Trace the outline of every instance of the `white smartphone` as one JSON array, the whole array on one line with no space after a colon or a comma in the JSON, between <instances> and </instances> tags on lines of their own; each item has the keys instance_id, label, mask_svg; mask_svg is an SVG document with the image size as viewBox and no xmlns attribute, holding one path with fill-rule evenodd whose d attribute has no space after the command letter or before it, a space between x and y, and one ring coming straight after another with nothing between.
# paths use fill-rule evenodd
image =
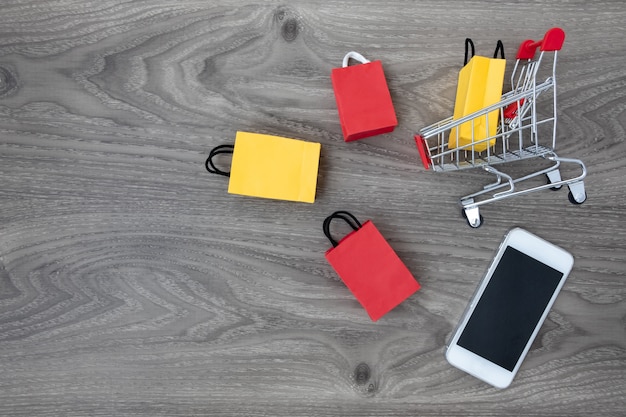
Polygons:
<instances>
[{"instance_id":1,"label":"white smartphone","mask_svg":"<svg viewBox=\"0 0 626 417\"><path fill-rule=\"evenodd\" d=\"M448 345L445 356L450 364L498 388L506 388L512 381L573 266L573 258L570 253L520 228L515 228L505 236L485 276L479 285Z\"/></svg>"}]
</instances>

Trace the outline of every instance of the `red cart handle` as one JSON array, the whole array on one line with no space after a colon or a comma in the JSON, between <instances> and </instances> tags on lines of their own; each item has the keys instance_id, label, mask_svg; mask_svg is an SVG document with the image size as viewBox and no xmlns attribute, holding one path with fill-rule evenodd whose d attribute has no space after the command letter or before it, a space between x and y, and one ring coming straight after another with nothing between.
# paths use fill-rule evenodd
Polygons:
<instances>
[{"instance_id":1,"label":"red cart handle","mask_svg":"<svg viewBox=\"0 0 626 417\"><path fill-rule=\"evenodd\" d=\"M432 161L430 155L428 146L426 140L420 135L415 135L414 137L423 165L426 170L429 170L432 165Z\"/></svg>"},{"instance_id":2,"label":"red cart handle","mask_svg":"<svg viewBox=\"0 0 626 417\"><path fill-rule=\"evenodd\" d=\"M548 30L545 34L542 40L538 41L528 40L523 41L521 44L517 54L517 59L532 59L538 46L541 51L557 51L561 49L565 38L565 32L560 28L556 27Z\"/></svg>"}]
</instances>

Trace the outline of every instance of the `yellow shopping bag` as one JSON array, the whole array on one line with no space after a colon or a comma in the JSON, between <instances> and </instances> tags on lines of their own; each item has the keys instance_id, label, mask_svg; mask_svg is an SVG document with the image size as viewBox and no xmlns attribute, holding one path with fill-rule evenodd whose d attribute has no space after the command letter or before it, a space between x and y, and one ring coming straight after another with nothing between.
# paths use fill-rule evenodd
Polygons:
<instances>
[{"instance_id":1,"label":"yellow shopping bag","mask_svg":"<svg viewBox=\"0 0 626 417\"><path fill-rule=\"evenodd\" d=\"M472 113L497 103L501 98L504 78L505 66L504 52L502 42L498 41L497 47L493 59L481 56L474 56L474 45L470 38L466 38L465 64L459 73L455 105L453 119L457 120ZM452 149L474 144L473 151L480 152L495 144L495 139L484 140L489 137L493 137L497 132L499 117L499 110L495 110L485 115L481 116L464 123L456 128L452 127L447 146ZM472 56L468 63L468 45L472 50ZM501 59L496 59L499 50L501 54Z\"/></svg>"},{"instance_id":2,"label":"yellow shopping bag","mask_svg":"<svg viewBox=\"0 0 626 417\"><path fill-rule=\"evenodd\" d=\"M234 145L221 145L212 150L205 164L208 171L214 173L230 177L228 192L234 194L275 199L313 203L315 199L321 144L276 136L237 131ZM215 156L222 153L232 153L231 172L226 172L216 168L213 161Z\"/></svg>"}]
</instances>

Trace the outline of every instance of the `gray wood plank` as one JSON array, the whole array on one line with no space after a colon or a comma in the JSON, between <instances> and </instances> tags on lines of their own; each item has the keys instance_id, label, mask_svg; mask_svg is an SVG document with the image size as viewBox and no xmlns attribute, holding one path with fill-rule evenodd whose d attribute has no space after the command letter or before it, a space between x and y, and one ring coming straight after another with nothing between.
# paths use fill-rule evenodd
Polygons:
<instances>
[{"instance_id":1,"label":"gray wood plank","mask_svg":"<svg viewBox=\"0 0 626 417\"><path fill-rule=\"evenodd\" d=\"M625 194L626 58L625 7L622 1L518 2L452 1L304 1L249 3L237 1L6 1L0 5L0 368L0 415L56 416L111 415L381 416L430 415L624 415L626 358L624 265L626 260ZM415 131L451 115L464 38L473 37L480 54L492 50L497 39L503 40L510 67L519 42L540 37L551 26L561 26L568 36L558 62L559 155L583 159L588 168L588 201L578 207L567 202L567 191L541 192L484 206L485 225L471 230L461 218L457 199L492 180L480 170L449 173L424 172L412 139ZM512 387L498 391L446 364L442 349L506 230L519 225L570 250L577 259L572 273ZM311 205L228 195L226 178L209 175L202 166L211 147L232 142L237 129L322 142L317 200ZM423 288L378 322L373 324L324 259L329 244L321 230L322 219L337 209L349 210L363 220L371 218L419 281ZM344 144L329 76L347 51L354 49L383 63L400 123L392 134ZM540 165L534 161L509 166L515 175ZM337 224L332 230L339 235L348 230Z\"/></svg>"}]
</instances>

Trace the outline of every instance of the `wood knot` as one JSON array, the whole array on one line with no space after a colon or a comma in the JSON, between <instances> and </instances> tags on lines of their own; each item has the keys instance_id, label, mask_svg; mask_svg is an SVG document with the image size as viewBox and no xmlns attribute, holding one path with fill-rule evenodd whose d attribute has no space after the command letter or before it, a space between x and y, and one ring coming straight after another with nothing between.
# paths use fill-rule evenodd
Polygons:
<instances>
[{"instance_id":1,"label":"wood knot","mask_svg":"<svg viewBox=\"0 0 626 417\"><path fill-rule=\"evenodd\" d=\"M354 374L354 378L357 385L361 386L366 384L370 380L371 374L370 367L365 363L360 363L355 369Z\"/></svg>"},{"instance_id":2,"label":"wood knot","mask_svg":"<svg viewBox=\"0 0 626 417\"><path fill-rule=\"evenodd\" d=\"M12 71L7 68L0 66L0 97L4 97L9 95L13 93L17 90L18 84L17 77Z\"/></svg>"},{"instance_id":3,"label":"wood knot","mask_svg":"<svg viewBox=\"0 0 626 417\"><path fill-rule=\"evenodd\" d=\"M292 42L296 39L299 34L300 30L300 25L297 14L289 8L284 6L277 9L274 14L276 21L280 26L280 33L284 40L288 42Z\"/></svg>"},{"instance_id":4,"label":"wood knot","mask_svg":"<svg viewBox=\"0 0 626 417\"><path fill-rule=\"evenodd\" d=\"M287 18L282 25L281 30L282 37L288 42L294 41L297 37L299 33L298 21L294 18Z\"/></svg>"}]
</instances>

